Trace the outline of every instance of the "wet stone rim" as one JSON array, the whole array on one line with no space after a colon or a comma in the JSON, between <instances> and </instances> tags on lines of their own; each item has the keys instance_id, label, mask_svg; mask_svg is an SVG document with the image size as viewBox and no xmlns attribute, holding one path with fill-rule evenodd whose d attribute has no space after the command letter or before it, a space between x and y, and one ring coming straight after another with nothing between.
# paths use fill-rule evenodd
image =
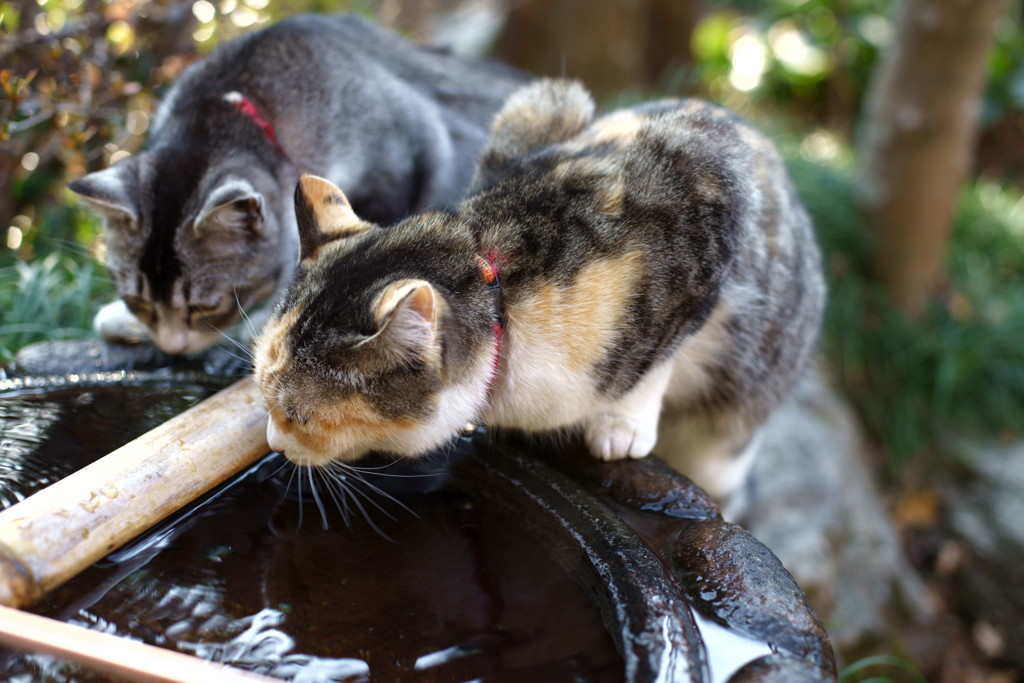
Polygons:
<instances>
[{"instance_id":1,"label":"wet stone rim","mask_svg":"<svg viewBox=\"0 0 1024 683\"><path fill-rule=\"evenodd\" d=\"M535 443L511 440L506 446L476 437L475 454L453 467L454 479L468 490L490 489L495 503L509 507L592 597L622 654L627 682L709 680L705 652L689 606L722 625L770 645L775 654L754 660L732 675L728 683L836 681L836 665L825 628L792 578L770 551L741 527L725 522L703 491L655 457L612 463L594 460L579 445L560 452L538 450ZM169 366L165 358L151 358L145 347L109 347L93 342L46 342L24 350L15 366L0 371L0 384L6 392L31 393L79 386L175 382L223 384L246 370L234 359L211 354L199 363Z\"/></svg>"},{"instance_id":2,"label":"wet stone rim","mask_svg":"<svg viewBox=\"0 0 1024 683\"><path fill-rule=\"evenodd\" d=\"M769 645L774 653L752 661L733 674L728 683L755 681L836 681L837 675L833 650L824 626L795 582L772 552L740 526L725 522L705 492L655 457L611 463L596 460L578 448L546 453L544 461L522 448L490 443L452 470L456 485L471 491L486 487L500 492L493 501L514 511L535 534L548 551L594 599L622 655L628 683L655 681L710 681L704 646L688 606L727 628Z\"/></svg>"}]
</instances>

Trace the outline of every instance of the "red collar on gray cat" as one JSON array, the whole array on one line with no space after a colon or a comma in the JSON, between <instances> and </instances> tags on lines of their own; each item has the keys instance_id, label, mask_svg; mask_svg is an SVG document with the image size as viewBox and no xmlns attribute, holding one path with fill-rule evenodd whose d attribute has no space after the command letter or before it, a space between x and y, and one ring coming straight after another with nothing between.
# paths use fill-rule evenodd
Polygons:
<instances>
[{"instance_id":1,"label":"red collar on gray cat","mask_svg":"<svg viewBox=\"0 0 1024 683\"><path fill-rule=\"evenodd\" d=\"M268 140L283 158L287 159L287 156L281 147L275 133L273 126L268 119L263 116L252 101L241 93L236 91L231 91L224 95L224 100L233 105L237 110L256 124L260 129Z\"/></svg>"}]
</instances>

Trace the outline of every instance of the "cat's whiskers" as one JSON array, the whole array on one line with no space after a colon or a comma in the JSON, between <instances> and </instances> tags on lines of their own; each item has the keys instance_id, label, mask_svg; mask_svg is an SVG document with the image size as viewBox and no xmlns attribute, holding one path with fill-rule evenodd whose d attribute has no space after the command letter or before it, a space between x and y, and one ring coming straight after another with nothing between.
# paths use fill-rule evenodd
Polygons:
<instances>
[{"instance_id":1,"label":"cat's whiskers","mask_svg":"<svg viewBox=\"0 0 1024 683\"><path fill-rule=\"evenodd\" d=\"M251 365L255 360L251 357L242 356L238 354L219 344L216 344L216 348L217 348L233 358L245 364Z\"/></svg>"},{"instance_id":2,"label":"cat's whiskers","mask_svg":"<svg viewBox=\"0 0 1024 683\"><path fill-rule=\"evenodd\" d=\"M258 333L251 321L251 319L242 306L238 295L237 288L233 288L233 292L237 307L241 318L249 331L250 335L254 340L258 335Z\"/></svg>"},{"instance_id":3,"label":"cat's whiskers","mask_svg":"<svg viewBox=\"0 0 1024 683\"><path fill-rule=\"evenodd\" d=\"M260 395L263 399L267 407L266 413L263 415L263 419L268 419L275 408L282 407L282 395L276 383L273 383L269 386L267 391L261 391ZM270 398L276 397L272 404L267 404Z\"/></svg>"},{"instance_id":4,"label":"cat's whiskers","mask_svg":"<svg viewBox=\"0 0 1024 683\"><path fill-rule=\"evenodd\" d=\"M303 477L300 475L296 477L297 483L297 496L298 500L299 516L296 528L297 532L301 528L304 517L304 504L302 494L302 485ZM299 468L297 467L295 471L298 472Z\"/></svg>"},{"instance_id":5,"label":"cat's whiskers","mask_svg":"<svg viewBox=\"0 0 1024 683\"><path fill-rule=\"evenodd\" d=\"M414 511L399 500L379 487L367 481L363 473L358 469L346 463L333 461L327 465L332 466L335 472L344 475L351 475L354 480L366 487L375 493L393 502L407 512L415 516L419 517ZM394 520L395 518L374 501L368 498L374 505L390 518ZM399 477L404 475L391 474L383 476L394 476Z\"/></svg>"},{"instance_id":6,"label":"cat's whiskers","mask_svg":"<svg viewBox=\"0 0 1024 683\"><path fill-rule=\"evenodd\" d=\"M274 409L280 407L281 405L280 401L277 401L271 406L267 409L265 415L264 413L263 419L269 419Z\"/></svg>"},{"instance_id":7,"label":"cat's whiskers","mask_svg":"<svg viewBox=\"0 0 1024 683\"><path fill-rule=\"evenodd\" d=\"M287 467L292 464L290 461L283 457L280 465L267 475L266 479L271 479L275 477L282 471Z\"/></svg>"},{"instance_id":8,"label":"cat's whiskers","mask_svg":"<svg viewBox=\"0 0 1024 683\"><path fill-rule=\"evenodd\" d=\"M327 491L331 497L341 515L346 527L351 531L352 527L350 514L347 503L348 494L347 487L343 485L341 481L337 481L332 473L328 471L326 467L320 465L317 470L325 484Z\"/></svg>"},{"instance_id":9,"label":"cat's whiskers","mask_svg":"<svg viewBox=\"0 0 1024 683\"><path fill-rule=\"evenodd\" d=\"M365 479L363 472L371 473L380 468L355 466L336 461L314 466L300 466L286 460L273 472L273 477L286 467L291 467L283 496L287 497L295 483L299 514L296 530L300 529L304 521L304 510L306 499L303 490L307 485L319 512L324 530L330 529L330 521L323 491L327 494L333 502L347 529L353 529L352 513L356 509L373 531L388 541L395 542L373 518L372 509L374 508L389 519L396 522L397 517L384 507L378 499L388 500L415 517L420 516L398 499ZM378 473L378 476L431 476L413 474L409 475Z\"/></svg>"},{"instance_id":10,"label":"cat's whiskers","mask_svg":"<svg viewBox=\"0 0 1024 683\"><path fill-rule=\"evenodd\" d=\"M214 326L210 326L214 329L235 346L238 350L242 352L249 361L254 362L255 360L255 354L249 346L233 338L229 335L218 329Z\"/></svg>"},{"instance_id":11,"label":"cat's whiskers","mask_svg":"<svg viewBox=\"0 0 1024 683\"><path fill-rule=\"evenodd\" d=\"M379 471L395 465L392 463L375 467L361 467L345 463L344 467L348 468L357 473L366 473L375 476L399 478L424 477L431 477L436 475L432 473L390 473ZM331 463L339 465L342 463Z\"/></svg>"},{"instance_id":12,"label":"cat's whiskers","mask_svg":"<svg viewBox=\"0 0 1024 683\"><path fill-rule=\"evenodd\" d=\"M322 528L326 531L329 527L326 511L317 489L318 488L313 478L314 470L315 468L319 472L319 468L307 467L307 474L310 487L314 500L320 512L322 521Z\"/></svg>"},{"instance_id":13,"label":"cat's whiskers","mask_svg":"<svg viewBox=\"0 0 1024 683\"><path fill-rule=\"evenodd\" d=\"M369 512L359 499L360 494L370 502L373 503L372 498L367 497L366 493L358 490L355 486L348 489L353 494L351 498L359 509L363 517L373 530L383 538L391 542L395 541L376 524Z\"/></svg>"},{"instance_id":14,"label":"cat's whiskers","mask_svg":"<svg viewBox=\"0 0 1024 683\"><path fill-rule=\"evenodd\" d=\"M296 477L297 469L296 467L292 466L283 492L281 493L280 501L283 501L287 499L293 483ZM281 466L270 476L276 476L281 470L293 464L286 459L285 459ZM278 531L271 520L271 528L275 535L279 535Z\"/></svg>"},{"instance_id":15,"label":"cat's whiskers","mask_svg":"<svg viewBox=\"0 0 1024 683\"><path fill-rule=\"evenodd\" d=\"M235 346L239 350L244 353L246 358L250 364L255 364L255 353L249 346L235 339L224 330L215 325L211 324L207 322L208 327ZM217 342L217 348L228 351ZM240 360L245 360L235 355L234 357Z\"/></svg>"},{"instance_id":16,"label":"cat's whiskers","mask_svg":"<svg viewBox=\"0 0 1024 683\"><path fill-rule=\"evenodd\" d=\"M275 408L282 407L282 400L281 396L279 392L275 392L277 398L273 403L268 405L264 418L269 418ZM271 394L261 392L261 394L266 402L271 396Z\"/></svg>"},{"instance_id":17,"label":"cat's whiskers","mask_svg":"<svg viewBox=\"0 0 1024 683\"><path fill-rule=\"evenodd\" d=\"M342 473L329 471L326 466L322 469L328 475L325 479L329 486L335 486L343 497L353 502L371 528L382 537L389 541L393 541L375 522L367 509L360 500L360 495L391 519L395 519L365 492L360 490L355 484L367 482L357 477L350 478ZM348 524L347 511L342 513Z\"/></svg>"}]
</instances>

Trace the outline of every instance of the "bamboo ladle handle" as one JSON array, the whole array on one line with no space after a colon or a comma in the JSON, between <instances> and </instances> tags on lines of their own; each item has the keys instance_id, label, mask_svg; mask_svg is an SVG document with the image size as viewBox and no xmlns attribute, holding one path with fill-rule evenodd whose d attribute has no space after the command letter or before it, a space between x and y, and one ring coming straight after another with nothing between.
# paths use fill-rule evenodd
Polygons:
<instances>
[{"instance_id":1,"label":"bamboo ladle handle","mask_svg":"<svg viewBox=\"0 0 1024 683\"><path fill-rule=\"evenodd\" d=\"M0 606L25 607L117 548L270 452L266 439L266 410L252 379L246 377L113 452L0 513Z\"/></svg>"}]
</instances>

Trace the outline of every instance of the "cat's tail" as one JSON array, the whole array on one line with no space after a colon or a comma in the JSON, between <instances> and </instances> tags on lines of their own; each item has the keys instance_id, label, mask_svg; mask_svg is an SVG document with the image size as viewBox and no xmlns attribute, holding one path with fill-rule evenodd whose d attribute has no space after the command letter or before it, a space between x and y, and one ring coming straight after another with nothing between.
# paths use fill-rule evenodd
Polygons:
<instances>
[{"instance_id":1,"label":"cat's tail","mask_svg":"<svg viewBox=\"0 0 1024 683\"><path fill-rule=\"evenodd\" d=\"M593 119L595 106L590 94L579 82L565 79L541 79L514 92L493 120L490 136L482 153L471 187L471 191L479 190L493 183L512 162L537 149L568 140L583 131Z\"/></svg>"}]
</instances>

